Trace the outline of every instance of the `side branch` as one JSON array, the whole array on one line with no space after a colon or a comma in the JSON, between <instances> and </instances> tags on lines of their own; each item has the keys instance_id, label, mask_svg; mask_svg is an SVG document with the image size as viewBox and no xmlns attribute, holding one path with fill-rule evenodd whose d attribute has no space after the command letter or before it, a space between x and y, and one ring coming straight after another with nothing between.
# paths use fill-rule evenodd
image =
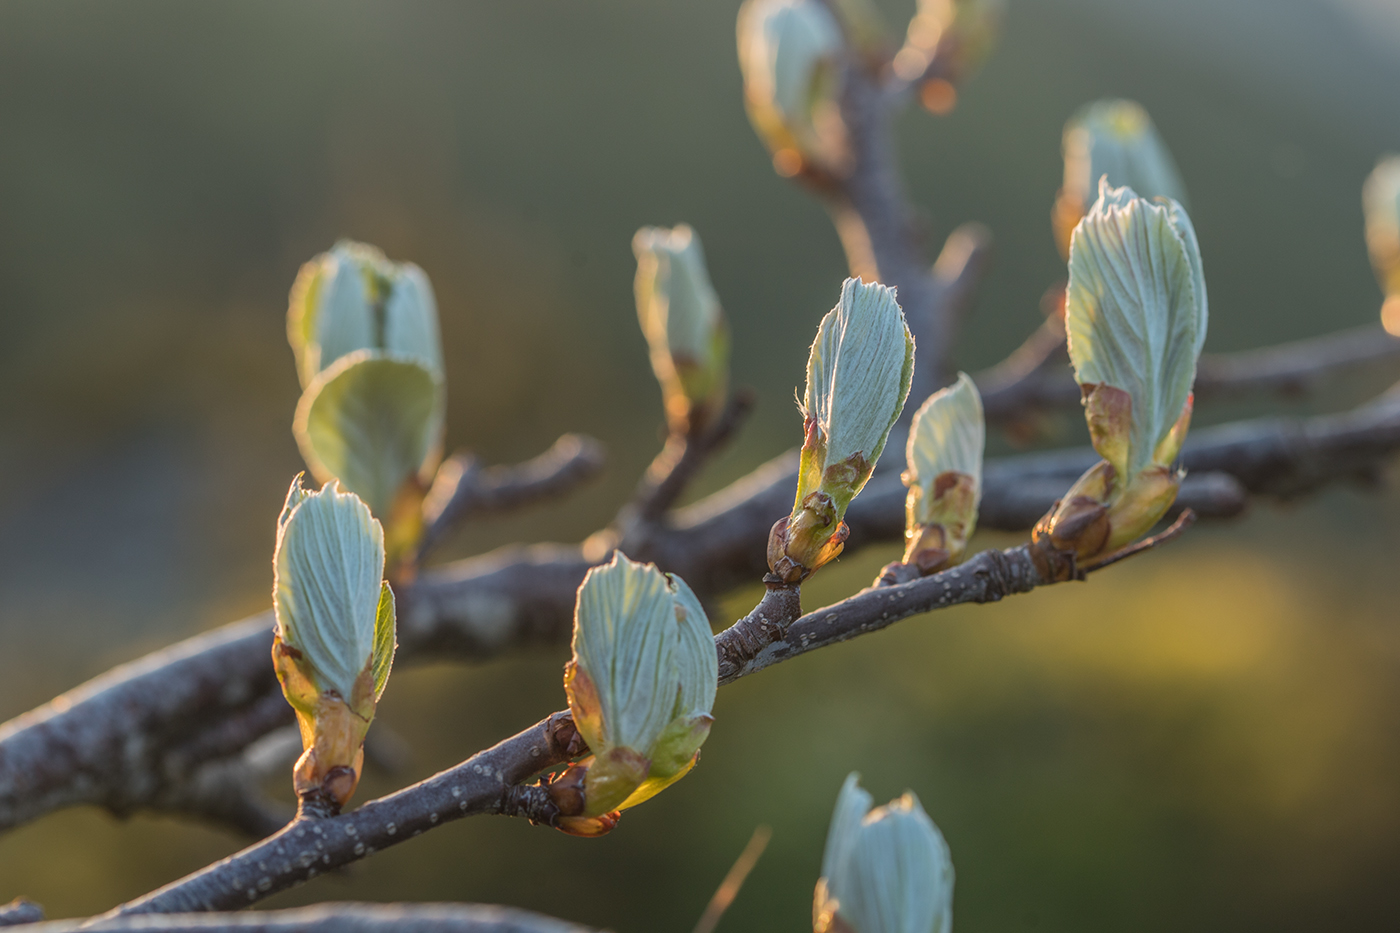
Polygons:
<instances>
[{"instance_id":1,"label":"side branch","mask_svg":"<svg viewBox=\"0 0 1400 933\"><path fill-rule=\"evenodd\" d=\"M172 780L229 749L229 735L252 736L226 723L256 719L259 701L279 693L269 660L272 616L267 612L122 666L0 727L0 830L64 806L92 802L122 813L144 806L166 806ZM527 643L563 643L569 635L575 593L591 563L578 546L512 547L428 572L400 595L400 657L484 657ZM1181 457L1189 472L1180 501L1207 516L1236 512L1245 493L1293 496L1345 478L1367 479L1400 448L1400 397L1388 396L1351 412L1311 418L1246 421L1192 432ZM633 559L650 560L683 577L704 600L762 576L767 570L765 544L773 519L788 511L796 478L796 456L786 453L719 493L668 516ZM1098 456L1087 448L989 461L985 471L981 526L1000 530L1025 530ZM882 471L848 509L849 549L902 538L904 489L892 471Z\"/></svg>"},{"instance_id":2,"label":"side branch","mask_svg":"<svg viewBox=\"0 0 1400 933\"><path fill-rule=\"evenodd\" d=\"M604 465L605 455L601 444L590 436L566 433L542 454L522 464L482 468L470 453L455 453L439 470L424 504L425 530L419 553L420 560L456 525L470 517L507 512L564 495L598 475Z\"/></svg>"},{"instance_id":3,"label":"side branch","mask_svg":"<svg viewBox=\"0 0 1400 933\"><path fill-rule=\"evenodd\" d=\"M1243 352L1203 355L1199 361L1195 389L1198 401L1228 398L1255 392L1294 395L1305 393L1339 373L1358 367L1392 365L1400 361L1400 338L1389 335L1380 325L1370 325L1326 335ZM1063 345L1063 328L1051 319L1006 360L976 376L988 421L1013 421L1037 410L1072 408L1080 404L1081 392L1070 374Z\"/></svg>"}]
</instances>

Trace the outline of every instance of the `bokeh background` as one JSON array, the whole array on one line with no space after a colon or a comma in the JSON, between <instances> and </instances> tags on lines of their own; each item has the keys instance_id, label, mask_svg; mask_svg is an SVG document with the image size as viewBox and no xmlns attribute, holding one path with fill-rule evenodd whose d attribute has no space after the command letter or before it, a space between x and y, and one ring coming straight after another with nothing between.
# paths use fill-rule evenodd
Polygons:
<instances>
[{"instance_id":1,"label":"bokeh background","mask_svg":"<svg viewBox=\"0 0 1400 933\"><path fill-rule=\"evenodd\" d=\"M816 322L837 296L843 257L821 208L773 173L742 112L730 0L221 1L4 0L0 23L0 719L17 714L120 661L267 606L274 519L299 458L288 428L299 388L284 337L285 296L299 263L346 234L423 265L439 293L449 369L449 441L496 463L531 456L567 429L593 433L610 447L607 478L568 503L466 528L446 556L463 556L515 540L575 540L606 522L656 448L660 405L632 308L630 235L640 224L690 222L700 231L735 334L735 382L756 388L760 406L742 437L695 489L708 492L799 441L791 399ZM780 667L721 692L703 766L601 840L582 841L506 819L465 820L267 902L276 907L327 899L452 899L512 903L629 933L688 930L756 824L773 826L773 842L721 929L804 931L830 807L843 775L856 768L881 800L912 787L947 835L956 863L958 931L1397 929L1400 920L1400 737L1399 498L1392 490L1337 488L1300 504L1257 504L1242 521L1197 527L1181 543L1081 584L929 616ZM1175 153L1189 188L1213 302L1209 350L1240 349L1374 321L1380 300L1363 247L1358 187L1380 153L1400 147L1400 14L1392 0L1013 0L1002 45L946 119L911 110L900 126L900 152L933 249L956 223L978 219L994 229L999 251L957 360L969 370L996 361L1037 324L1039 294L1063 272L1049 233L1062 123L1081 102L1111 94L1144 102ZM180 820L78 809L52 815L0 838L0 899L24 893L60 917L99 911L239 848L242 839ZM413 749L406 773L368 775L363 798L439 770L560 706L563 647L483 664L399 669L379 714ZM1258 400L1202 410L1197 421L1350 407L1388 382L1370 371L1306 400ZM824 572L803 593L809 607L852 593L894 552L862 551ZM756 595L744 590L725 605L732 618ZM881 3L898 24L912 3Z\"/></svg>"}]
</instances>

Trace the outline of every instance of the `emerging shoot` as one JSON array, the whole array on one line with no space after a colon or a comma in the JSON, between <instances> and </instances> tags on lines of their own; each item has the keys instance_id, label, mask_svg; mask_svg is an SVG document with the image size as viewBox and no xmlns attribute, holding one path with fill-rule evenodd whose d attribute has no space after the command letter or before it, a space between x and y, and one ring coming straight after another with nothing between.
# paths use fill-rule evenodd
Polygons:
<instances>
[{"instance_id":1,"label":"emerging shoot","mask_svg":"<svg viewBox=\"0 0 1400 933\"><path fill-rule=\"evenodd\" d=\"M435 301L427 276L416 265L392 263L376 248L346 240L303 266L291 291L287 330L304 390L292 428L311 473L323 484L333 479L364 500L386 529L390 567L395 568L415 549L422 532L422 500L441 455L445 411L444 372Z\"/></svg>"},{"instance_id":2,"label":"emerging shoot","mask_svg":"<svg viewBox=\"0 0 1400 933\"><path fill-rule=\"evenodd\" d=\"M709 279L699 238L690 226L683 224L673 228L643 227L632 239L637 262L635 289L639 319L650 348L653 369L662 387L669 429L674 434L685 435L701 429L724 407L728 370L729 334L719 301Z\"/></svg>"},{"instance_id":3,"label":"emerging shoot","mask_svg":"<svg viewBox=\"0 0 1400 933\"><path fill-rule=\"evenodd\" d=\"M857 773L847 777L838 798L825 845L821 878L816 885L813 908L813 933L947 933L951 930L954 871L946 842L913 793L908 792L888 804L871 810L871 796L859 786Z\"/></svg>"},{"instance_id":4,"label":"emerging shoot","mask_svg":"<svg viewBox=\"0 0 1400 933\"><path fill-rule=\"evenodd\" d=\"M395 647L395 602L390 586L382 580L385 556L382 529L362 500L330 483L316 493L303 489L300 474L293 482L279 519L274 564L274 604L276 624L272 659L285 696L296 712L305 751L294 768L294 785L299 799L342 807L354 792L361 772L364 740L390 673Z\"/></svg>"},{"instance_id":5,"label":"emerging shoot","mask_svg":"<svg viewBox=\"0 0 1400 933\"><path fill-rule=\"evenodd\" d=\"M679 577L662 573L652 564L639 564L617 551L609 564L591 568L578 592L573 639L573 657L565 668L564 686L576 727L593 753L548 786L561 811L560 828L577 835L599 835L613 828L619 811L645 801L686 774L698 760L700 748L709 733L718 678L717 655L707 617L694 593Z\"/></svg>"},{"instance_id":6,"label":"emerging shoot","mask_svg":"<svg viewBox=\"0 0 1400 933\"><path fill-rule=\"evenodd\" d=\"M1194 230L1183 208L1172 200L1149 203L1127 188L1111 188L1103 181L1097 203L1074 231L1070 253L1066 319L1070 358L1081 388L1092 444L1104 459L1085 473L1035 529L1035 536L1084 559L1113 552L1141 536L1164 515L1175 499L1183 473L1173 467L1190 423L1196 363L1206 335L1208 311L1202 264Z\"/></svg>"},{"instance_id":7,"label":"emerging shoot","mask_svg":"<svg viewBox=\"0 0 1400 933\"><path fill-rule=\"evenodd\" d=\"M1084 105L1065 125L1063 137L1064 181L1053 210L1054 233L1062 254L1068 256L1071 233L1097 197L1101 180L1106 176L1110 187L1129 187L1146 199L1167 198L1184 205L1188 204L1184 185L1173 159L1145 109L1131 100L1107 99Z\"/></svg>"},{"instance_id":8,"label":"emerging shoot","mask_svg":"<svg viewBox=\"0 0 1400 933\"><path fill-rule=\"evenodd\" d=\"M906 500L906 548L902 563L916 567L923 576L960 563L975 527L982 491L982 464L985 445L985 423L980 395L971 378L961 372L956 383L931 395L913 416L907 448L908 467L902 478L909 490Z\"/></svg>"},{"instance_id":9,"label":"emerging shoot","mask_svg":"<svg viewBox=\"0 0 1400 933\"><path fill-rule=\"evenodd\" d=\"M848 170L850 159L839 103L843 80L845 44L840 24L822 0L746 0L739 12L737 27L739 61L743 77L745 105L752 124L772 155L775 169L788 178L805 170L840 176Z\"/></svg>"},{"instance_id":10,"label":"emerging shoot","mask_svg":"<svg viewBox=\"0 0 1400 933\"><path fill-rule=\"evenodd\" d=\"M914 344L893 288L849 278L843 284L839 304L823 318L810 352L805 393L799 407L804 417L804 442L801 452L798 485L792 514L773 526L768 545L769 570L787 584L797 584L840 553L848 532L842 520L847 508L869 478L908 396L912 378Z\"/></svg>"}]
</instances>

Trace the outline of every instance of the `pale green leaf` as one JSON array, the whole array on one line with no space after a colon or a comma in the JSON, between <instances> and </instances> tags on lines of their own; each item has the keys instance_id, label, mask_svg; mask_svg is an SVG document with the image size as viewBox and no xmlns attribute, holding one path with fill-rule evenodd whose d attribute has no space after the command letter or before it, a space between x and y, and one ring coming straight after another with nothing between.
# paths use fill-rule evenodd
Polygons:
<instances>
[{"instance_id":1,"label":"pale green leaf","mask_svg":"<svg viewBox=\"0 0 1400 933\"><path fill-rule=\"evenodd\" d=\"M940 474L951 471L972 476L976 486L976 503L980 503L983 454L985 446L985 420L979 392L967 373L959 373L958 380L952 385L932 394L913 416L906 450L908 467L906 482L911 487L919 487L924 491L919 503L926 506L932 501L932 485ZM927 516L918 519L927 524Z\"/></svg>"},{"instance_id":2,"label":"pale green leaf","mask_svg":"<svg viewBox=\"0 0 1400 933\"><path fill-rule=\"evenodd\" d=\"M638 564L617 551L609 564L591 568L579 590L573 638L574 655L595 686L601 710L606 747L625 747L648 755L672 718L680 684L676 661L678 630L673 593L665 576L652 564Z\"/></svg>"},{"instance_id":3,"label":"pale green leaf","mask_svg":"<svg viewBox=\"0 0 1400 933\"><path fill-rule=\"evenodd\" d=\"M845 845L827 879L828 889L839 903L839 915L858 933L946 933L951 929L954 874L947 842L911 792L867 814Z\"/></svg>"},{"instance_id":4,"label":"pale green leaf","mask_svg":"<svg viewBox=\"0 0 1400 933\"><path fill-rule=\"evenodd\" d=\"M714 333L723 324L719 299L710 282L699 238L688 224L673 228L643 227L633 237L633 249L638 263L635 286L638 313L643 332L654 349L663 348L678 360L687 360L699 366L708 366L715 346Z\"/></svg>"},{"instance_id":5,"label":"pale green leaf","mask_svg":"<svg viewBox=\"0 0 1400 933\"><path fill-rule=\"evenodd\" d=\"M308 357L318 373L324 371L346 355L376 345L376 321L363 269L339 246L331 254L319 286L319 304L315 314L316 342Z\"/></svg>"},{"instance_id":6,"label":"pale green leaf","mask_svg":"<svg viewBox=\"0 0 1400 933\"><path fill-rule=\"evenodd\" d=\"M376 702L382 695L388 680L397 647L396 634L396 606L394 594L388 582L384 581L381 586L375 621L372 676L374 683L374 695Z\"/></svg>"},{"instance_id":7,"label":"pale green leaf","mask_svg":"<svg viewBox=\"0 0 1400 933\"><path fill-rule=\"evenodd\" d=\"M708 714L712 711L717 688L718 676L717 653L709 621L699 600L689 586L676 574L667 574L673 586L678 629L676 660L679 679L679 692L674 712L676 716L691 717L698 714Z\"/></svg>"},{"instance_id":8,"label":"pale green leaf","mask_svg":"<svg viewBox=\"0 0 1400 933\"><path fill-rule=\"evenodd\" d=\"M383 338L380 348L397 353L418 358L440 379L444 378L444 366L435 296L426 274L415 264L405 263L398 266L385 304Z\"/></svg>"},{"instance_id":9,"label":"pale green leaf","mask_svg":"<svg viewBox=\"0 0 1400 933\"><path fill-rule=\"evenodd\" d=\"M288 499L290 510L279 526L274 563L274 606L279 635L285 643L302 652L312 668L321 689L333 689L348 702L352 699L355 681L374 655L384 559L383 532L365 504L356 495L339 491L332 482L313 494L303 491L300 476L294 481Z\"/></svg>"},{"instance_id":10,"label":"pale green leaf","mask_svg":"<svg viewBox=\"0 0 1400 933\"><path fill-rule=\"evenodd\" d=\"M442 427L441 385L418 358L363 349L338 360L332 367L321 372L301 397L293 427L305 460L319 480L339 479L344 487L362 497L378 517L387 517L404 482L423 468L440 447Z\"/></svg>"},{"instance_id":11,"label":"pale green leaf","mask_svg":"<svg viewBox=\"0 0 1400 933\"><path fill-rule=\"evenodd\" d=\"M1150 463L1154 450L1182 413L1194 383L1196 361L1208 319L1203 273L1194 234L1183 210L1169 202L1154 204L1139 198L1130 190L1104 187L1099 200L1075 229L1070 252L1066 320L1070 356L1080 384L1107 384L1127 392L1133 402L1127 469L1132 476Z\"/></svg>"},{"instance_id":12,"label":"pale green leaf","mask_svg":"<svg viewBox=\"0 0 1400 933\"><path fill-rule=\"evenodd\" d=\"M823 65L840 55L844 42L839 25L825 5L817 0L749 0L741 10L738 23L739 57L747 91L751 97L776 106L789 126L800 127L810 123L814 87L820 82Z\"/></svg>"},{"instance_id":13,"label":"pale green leaf","mask_svg":"<svg viewBox=\"0 0 1400 933\"><path fill-rule=\"evenodd\" d=\"M1185 189L1173 159L1146 111L1134 101L1110 99L1097 101L1084 106L1067 123L1063 134L1064 188L1084 204L1089 204L1097 196L1100 180L1106 175L1111 187L1130 187L1149 200L1160 197L1186 203Z\"/></svg>"},{"instance_id":14,"label":"pale green leaf","mask_svg":"<svg viewBox=\"0 0 1400 933\"><path fill-rule=\"evenodd\" d=\"M837 864L849 850L864 818L872 806L872 796L859 785L859 774L852 771L845 780L839 793L828 832L822 860L822 876L830 878Z\"/></svg>"},{"instance_id":15,"label":"pale green leaf","mask_svg":"<svg viewBox=\"0 0 1400 933\"><path fill-rule=\"evenodd\" d=\"M823 318L809 356L803 408L807 415L814 418L826 447L825 466L842 463L858 454L870 467L876 463L907 397L913 373L913 341L892 288L848 277L843 284L840 303Z\"/></svg>"}]
</instances>

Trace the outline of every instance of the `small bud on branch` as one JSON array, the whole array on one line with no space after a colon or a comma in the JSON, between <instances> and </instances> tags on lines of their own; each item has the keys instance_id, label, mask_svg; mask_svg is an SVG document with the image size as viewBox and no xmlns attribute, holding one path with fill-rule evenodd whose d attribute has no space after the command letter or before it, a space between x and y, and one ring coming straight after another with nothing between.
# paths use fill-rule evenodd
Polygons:
<instances>
[{"instance_id":1,"label":"small bud on branch","mask_svg":"<svg viewBox=\"0 0 1400 933\"><path fill-rule=\"evenodd\" d=\"M307 465L322 484L334 479L363 499L385 526L391 568L413 552L422 534L421 502L441 455L445 411L444 372L435 301L428 279L416 265L392 263L376 248L346 241L304 265L291 292L287 329L304 389L292 427Z\"/></svg>"},{"instance_id":2,"label":"small bud on branch","mask_svg":"<svg viewBox=\"0 0 1400 933\"><path fill-rule=\"evenodd\" d=\"M1174 501L1183 474L1172 467L1189 426L1196 362L1205 339L1208 311L1202 264L1194 231L1184 210L1172 200L1149 203L1127 188L1112 188L1102 181L1099 199L1073 233L1065 315L1070 354L1081 389L1093 447L1105 459L1084 474L1036 529L1037 538L1085 558L1118 549L1146 533Z\"/></svg>"},{"instance_id":3,"label":"small bud on branch","mask_svg":"<svg viewBox=\"0 0 1400 933\"><path fill-rule=\"evenodd\" d=\"M650 348L653 369L662 387L669 428L673 434L686 435L703 428L722 410L726 395L730 337L720 304L709 278L699 238L688 224L671 228L643 227L632 239L637 262L635 289L639 319Z\"/></svg>"},{"instance_id":4,"label":"small bud on branch","mask_svg":"<svg viewBox=\"0 0 1400 933\"><path fill-rule=\"evenodd\" d=\"M294 769L294 782L299 798L329 800L336 808L345 805L359 781L364 739L389 676L395 648L395 612L393 592L382 579L385 555L382 529L363 502L352 493L341 493L333 482L315 493L304 490L299 475L293 482L279 520L274 565L274 603L276 626L272 656L283 692L296 713L305 751Z\"/></svg>"},{"instance_id":5,"label":"small bud on branch","mask_svg":"<svg viewBox=\"0 0 1400 933\"><path fill-rule=\"evenodd\" d=\"M851 160L839 104L843 79L845 44L841 27L829 8L819 0L746 0L739 12L737 27L739 61L744 80L745 102L750 121L772 155L777 172L788 177L806 171L840 177L849 170Z\"/></svg>"},{"instance_id":6,"label":"small bud on branch","mask_svg":"<svg viewBox=\"0 0 1400 933\"><path fill-rule=\"evenodd\" d=\"M566 665L564 683L575 725L593 753L548 786L563 815L559 827L577 835L595 835L607 831L616 820L615 812L642 803L679 779L693 767L712 724L711 712L718 683L718 661L708 620L696 596L679 577L664 574L652 564L639 564L617 551L609 564L591 568L580 587L576 608L572 660Z\"/></svg>"},{"instance_id":7,"label":"small bud on branch","mask_svg":"<svg viewBox=\"0 0 1400 933\"><path fill-rule=\"evenodd\" d=\"M1171 155L1144 107L1130 100L1108 99L1092 102L1079 109L1066 124L1063 135L1064 181L1053 211L1056 240L1063 255L1067 256L1071 234L1098 195L1100 181L1106 176L1110 187L1129 187L1145 199L1166 198L1184 205L1188 204L1184 185Z\"/></svg>"},{"instance_id":8,"label":"small bud on branch","mask_svg":"<svg viewBox=\"0 0 1400 933\"><path fill-rule=\"evenodd\" d=\"M985 444L985 423L979 394L969 375L961 372L956 383L931 395L914 415L906 451L908 467L902 478L909 490L906 500L906 548L902 563L917 566L924 576L961 562L975 527L982 491L982 463Z\"/></svg>"},{"instance_id":9,"label":"small bud on branch","mask_svg":"<svg viewBox=\"0 0 1400 933\"><path fill-rule=\"evenodd\" d=\"M770 535L768 554L770 570L787 584L797 584L841 552L847 533L842 520L850 503L869 479L908 395L912 379L914 344L893 288L849 278L844 281L839 304L823 318L809 355L806 390L799 408L805 420L796 499L790 516L777 522Z\"/></svg>"}]
</instances>

